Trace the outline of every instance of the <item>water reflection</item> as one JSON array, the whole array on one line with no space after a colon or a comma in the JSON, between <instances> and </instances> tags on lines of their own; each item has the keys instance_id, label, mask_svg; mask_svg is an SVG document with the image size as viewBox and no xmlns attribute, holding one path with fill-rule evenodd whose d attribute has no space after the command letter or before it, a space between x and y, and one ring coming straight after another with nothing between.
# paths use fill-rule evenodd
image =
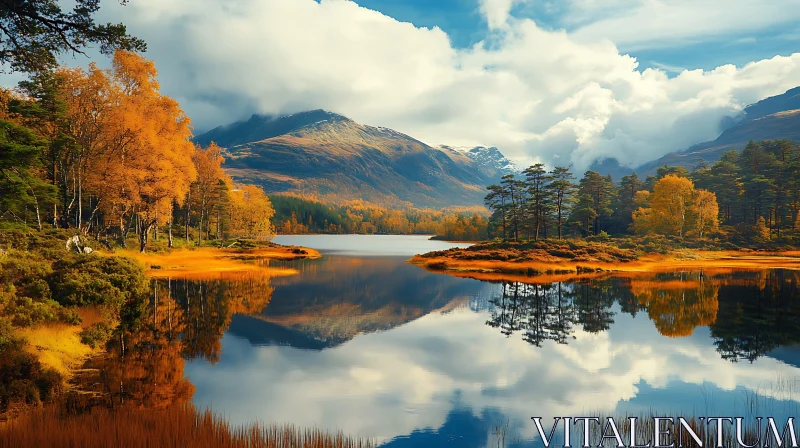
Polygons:
<instances>
[{"instance_id":1,"label":"water reflection","mask_svg":"<svg viewBox=\"0 0 800 448\"><path fill-rule=\"evenodd\" d=\"M755 272L708 271L664 273L588 280L540 285L515 282L501 282L500 292L490 300L490 318L486 325L497 328L506 336L519 332L525 341L538 347L547 340L563 344L574 338L575 327L589 333L606 332L614 323L615 303L621 312L635 317L638 312L644 311L660 334L672 338L691 336L697 327L710 327L713 342L722 358L735 362L742 360L752 362L780 347L800 343L800 296L797 271L767 270Z\"/></svg>"},{"instance_id":2,"label":"water reflection","mask_svg":"<svg viewBox=\"0 0 800 448\"><path fill-rule=\"evenodd\" d=\"M256 314L269 304L273 292L269 276L262 274L240 273L227 275L222 279L203 281L175 280L168 279L151 281L152 294L141 322L135 331L120 334L108 341L106 355L90 360L77 380L82 390L88 391L111 407L126 405L149 408L162 408L170 404L188 402L192 398L195 388L184 375L184 360L202 359L212 365L219 361L222 350L221 338L228 329L234 315Z\"/></svg>"},{"instance_id":3,"label":"water reflection","mask_svg":"<svg viewBox=\"0 0 800 448\"><path fill-rule=\"evenodd\" d=\"M322 259L289 263L299 275L275 278L241 275L213 281L160 280L153 283L153 294L143 323L135 333L109 343L109 356L96 361L95 387L109 403L154 407L190 400L200 407L211 406L235 423L256 420L286 422L374 437L396 446L487 446L498 426L505 428L507 441L518 440L526 447L535 436L530 416L579 415L588 410L609 412L672 411L693 414L747 415L763 411L778 416L797 412L800 377L798 272L777 270L754 272L715 271L642 274L546 284L490 283L427 272L393 257L364 258L330 255Z\"/></svg>"}]
</instances>

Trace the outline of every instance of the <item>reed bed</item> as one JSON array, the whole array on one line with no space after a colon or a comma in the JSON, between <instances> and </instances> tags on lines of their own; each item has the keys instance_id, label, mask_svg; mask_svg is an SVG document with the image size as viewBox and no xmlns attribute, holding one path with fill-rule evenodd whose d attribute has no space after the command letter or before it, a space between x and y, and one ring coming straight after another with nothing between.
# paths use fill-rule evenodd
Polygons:
<instances>
[{"instance_id":1,"label":"reed bed","mask_svg":"<svg viewBox=\"0 0 800 448\"><path fill-rule=\"evenodd\" d=\"M265 425L257 423L243 426L232 426L226 420L210 411L199 412L191 405L171 407L163 410L148 410L125 408L114 410L99 407L79 415L67 415L57 407L40 409L0 427L0 447L77 448L124 448L153 447L166 448L175 447L212 448L372 448L377 445L369 440L351 437L340 432L330 433L314 428L301 428L291 425Z\"/></svg>"}]
</instances>

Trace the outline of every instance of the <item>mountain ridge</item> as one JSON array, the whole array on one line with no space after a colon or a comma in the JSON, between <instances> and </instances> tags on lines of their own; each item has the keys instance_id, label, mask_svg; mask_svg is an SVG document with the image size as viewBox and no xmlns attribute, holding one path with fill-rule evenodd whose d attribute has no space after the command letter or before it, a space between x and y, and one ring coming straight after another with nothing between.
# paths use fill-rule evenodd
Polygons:
<instances>
[{"instance_id":1,"label":"mountain ridge","mask_svg":"<svg viewBox=\"0 0 800 448\"><path fill-rule=\"evenodd\" d=\"M604 175L609 174L616 180L635 171L640 177L646 177L655 173L658 167L665 165L682 166L690 170L701 164L714 164L724 152L731 150L742 150L749 141L784 139L800 141L800 87L795 87L782 94L769 97L747 106L739 117L726 117L722 131L716 139L696 144L684 149L668 153L661 157L634 168L623 167L617 160L612 158L595 161L589 168Z\"/></svg>"},{"instance_id":2,"label":"mountain ridge","mask_svg":"<svg viewBox=\"0 0 800 448\"><path fill-rule=\"evenodd\" d=\"M235 180L259 184L269 193L292 192L309 193L333 202L361 199L382 205L442 208L452 206L469 206L482 205L486 186L499 180L511 163L497 148L475 147L465 153L432 147L404 133L385 127L360 124L342 115L319 109L290 115L276 116L253 115L248 119L215 128L195 138L196 144L205 145L215 142L222 147L226 159L224 167Z\"/></svg>"}]
</instances>

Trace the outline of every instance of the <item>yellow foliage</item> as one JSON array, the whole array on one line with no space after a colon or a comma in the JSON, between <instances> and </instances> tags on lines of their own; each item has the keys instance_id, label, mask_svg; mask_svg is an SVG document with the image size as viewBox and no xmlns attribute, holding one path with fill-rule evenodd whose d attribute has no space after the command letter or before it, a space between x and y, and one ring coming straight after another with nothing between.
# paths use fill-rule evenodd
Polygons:
<instances>
[{"instance_id":1,"label":"yellow foliage","mask_svg":"<svg viewBox=\"0 0 800 448\"><path fill-rule=\"evenodd\" d=\"M692 180L674 175L666 175L655 185L653 194L638 191L633 202L640 207L633 212L633 230L639 234L653 233L663 235L688 236L695 235L703 237L709 233L718 229L718 217L719 209L715 194L705 190L695 190Z\"/></svg>"},{"instance_id":2,"label":"yellow foliage","mask_svg":"<svg viewBox=\"0 0 800 448\"><path fill-rule=\"evenodd\" d=\"M252 185L239 185L237 189L233 190L231 196L231 225L230 232L235 235L266 241L270 240L274 237L275 232L271 222L274 212L271 202L264 192L260 187Z\"/></svg>"},{"instance_id":3,"label":"yellow foliage","mask_svg":"<svg viewBox=\"0 0 800 448\"><path fill-rule=\"evenodd\" d=\"M62 92L65 100L72 133L78 144L74 149L78 172L76 176L79 202L83 188L96 198L97 208L119 224L122 231L134 215L139 218L140 249L144 251L149 228L166 223L170 219L173 203L181 204L197 174L192 158L196 148L190 141L191 133L190 121L176 101L160 93L153 63L134 53L119 50L115 55L111 70L102 70L92 63L87 73L80 69L61 70L65 80Z\"/></svg>"}]
</instances>

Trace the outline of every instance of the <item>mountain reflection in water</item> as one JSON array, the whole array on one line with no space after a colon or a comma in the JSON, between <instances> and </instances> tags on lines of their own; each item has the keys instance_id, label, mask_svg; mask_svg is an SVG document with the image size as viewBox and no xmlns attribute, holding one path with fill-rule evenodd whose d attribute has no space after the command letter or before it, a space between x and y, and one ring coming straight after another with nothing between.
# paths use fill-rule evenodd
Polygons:
<instances>
[{"instance_id":1,"label":"mountain reflection in water","mask_svg":"<svg viewBox=\"0 0 800 448\"><path fill-rule=\"evenodd\" d=\"M635 412L653 410L691 414L794 415L798 402L794 381L800 384L798 272L785 270L683 272L618 276L549 284L491 283L431 273L405 263L403 257L354 257L327 254L323 259L290 262L299 275L276 278L246 274L211 281L153 280L153 297L140 328L123 340L110 340L108 355L91 362L95 373L84 373L81 381L107 403L154 407L190 400L202 407L211 405L235 423L254 421L286 422L377 438L393 446L486 446L498 424L506 426L507 438L527 447L536 436L529 416L576 415L587 412ZM744 409L755 400L757 408Z\"/></svg>"}]
</instances>

